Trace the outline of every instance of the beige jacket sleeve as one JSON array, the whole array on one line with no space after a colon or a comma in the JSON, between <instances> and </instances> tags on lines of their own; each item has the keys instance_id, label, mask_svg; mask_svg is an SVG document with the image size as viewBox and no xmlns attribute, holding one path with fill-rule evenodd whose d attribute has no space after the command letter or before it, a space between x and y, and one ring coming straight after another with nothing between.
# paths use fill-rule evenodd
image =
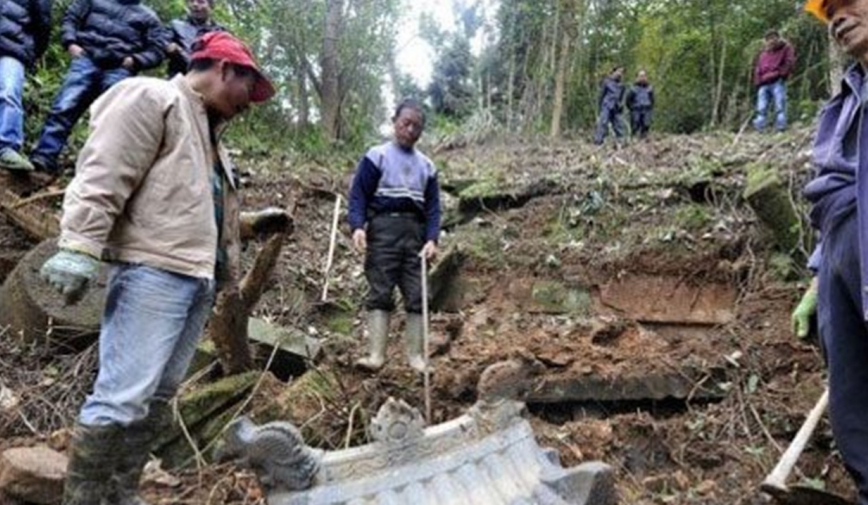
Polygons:
<instances>
[{"instance_id":1,"label":"beige jacket sleeve","mask_svg":"<svg viewBox=\"0 0 868 505\"><path fill-rule=\"evenodd\" d=\"M75 250L100 258L116 220L123 211L126 203L148 172L161 148L166 127L166 117L170 102L160 88L147 81L130 78L112 87L91 108L90 134L79 156L74 179L67 188L61 222L60 247Z\"/></svg>"}]
</instances>

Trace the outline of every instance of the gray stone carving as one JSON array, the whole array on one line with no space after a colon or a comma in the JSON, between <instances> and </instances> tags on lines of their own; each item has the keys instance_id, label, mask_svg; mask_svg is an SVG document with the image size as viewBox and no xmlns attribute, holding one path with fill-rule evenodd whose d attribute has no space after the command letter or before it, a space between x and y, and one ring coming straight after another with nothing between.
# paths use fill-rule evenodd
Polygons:
<instances>
[{"instance_id":1,"label":"gray stone carving","mask_svg":"<svg viewBox=\"0 0 868 505\"><path fill-rule=\"evenodd\" d=\"M315 477L319 473L322 451L311 449L305 443L298 429L289 422L271 422L258 427L246 417L239 417L228 426L223 445L218 449L217 459L221 460L236 459L255 470L263 487L268 491L290 491L307 489L311 486Z\"/></svg>"},{"instance_id":2,"label":"gray stone carving","mask_svg":"<svg viewBox=\"0 0 868 505\"><path fill-rule=\"evenodd\" d=\"M518 360L496 364L486 370L480 383L480 401L465 415L451 421L425 428L421 414L403 401L390 398L379 411L370 428L373 443L360 447L317 454L315 475L295 480L293 484L269 491L268 500L269 505L388 505L392 504L425 505L615 505L617 501L612 468L601 462L585 463L573 468L561 468L556 451L541 449L534 438L530 424L521 417L525 405L517 398L527 392L532 383L533 369L528 363ZM282 480L299 471L299 461L309 461L305 458L286 457L286 450L267 453L282 455L283 461L262 462L254 468L268 468L273 481L275 473L280 473ZM293 450L288 453L296 455L302 441L293 427ZM310 471L314 466L304 463L300 468ZM311 485L306 488L294 487L304 481ZM258 429L245 424L244 432ZM285 461L292 461L295 466L290 470ZM507 378L516 380L510 385L504 382ZM290 423L270 423L284 426Z\"/></svg>"}]
</instances>

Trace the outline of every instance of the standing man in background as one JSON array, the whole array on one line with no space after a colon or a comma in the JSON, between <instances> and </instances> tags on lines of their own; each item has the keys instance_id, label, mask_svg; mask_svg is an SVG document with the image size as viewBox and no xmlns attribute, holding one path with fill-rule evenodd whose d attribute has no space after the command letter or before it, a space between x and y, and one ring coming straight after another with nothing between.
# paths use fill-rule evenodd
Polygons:
<instances>
[{"instance_id":1,"label":"standing man in background","mask_svg":"<svg viewBox=\"0 0 868 505\"><path fill-rule=\"evenodd\" d=\"M166 44L163 26L155 12L138 0L74 0L66 12L62 23L61 40L72 59L66 76L43 127L36 148L31 154L30 160L37 170L48 178L59 176L58 159L75 124L97 97L116 83L141 71L155 67L161 63Z\"/></svg>"},{"instance_id":2,"label":"standing man in background","mask_svg":"<svg viewBox=\"0 0 868 505\"><path fill-rule=\"evenodd\" d=\"M32 171L34 167L26 157L21 154L24 138L24 118L23 95L25 79L25 70L33 68L48 46L51 29L51 0L10 0L0 2L0 168L15 171Z\"/></svg>"},{"instance_id":3,"label":"standing man in background","mask_svg":"<svg viewBox=\"0 0 868 505\"><path fill-rule=\"evenodd\" d=\"M642 70L638 73L637 79L627 95L626 104L631 114L631 135L637 136L641 139L645 139L650 129L652 116L652 112L654 105L654 91L647 79L646 71Z\"/></svg>"},{"instance_id":4,"label":"standing man in background","mask_svg":"<svg viewBox=\"0 0 868 505\"><path fill-rule=\"evenodd\" d=\"M754 84L757 88L756 116L753 122L754 129L761 131L766 127L768 109L771 102L775 105L775 131L784 131L787 126L787 98L786 81L795 66L795 53L793 47L781 37L775 29L766 31L763 48L757 58L754 70Z\"/></svg>"},{"instance_id":5,"label":"standing man in background","mask_svg":"<svg viewBox=\"0 0 868 505\"><path fill-rule=\"evenodd\" d=\"M168 62L168 74L170 78L180 73L184 74L188 69L194 41L205 34L214 31L227 31L223 26L213 21L212 16L214 5L214 0L187 0L187 17L174 19L168 24L167 29L169 33L166 51Z\"/></svg>"},{"instance_id":6,"label":"standing man in background","mask_svg":"<svg viewBox=\"0 0 868 505\"><path fill-rule=\"evenodd\" d=\"M595 132L594 143L598 145L602 145L611 125L618 143L625 136L625 130L621 116L625 91L625 87L622 82L624 67L618 66L602 81L598 103L599 107L599 115Z\"/></svg>"}]
</instances>

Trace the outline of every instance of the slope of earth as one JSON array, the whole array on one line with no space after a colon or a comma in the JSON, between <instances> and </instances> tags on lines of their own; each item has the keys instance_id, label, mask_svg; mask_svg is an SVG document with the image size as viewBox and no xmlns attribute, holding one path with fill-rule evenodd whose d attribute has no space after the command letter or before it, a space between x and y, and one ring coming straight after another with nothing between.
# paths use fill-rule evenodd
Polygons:
<instances>
[{"instance_id":1,"label":"slope of earth","mask_svg":"<svg viewBox=\"0 0 868 505\"><path fill-rule=\"evenodd\" d=\"M459 250L466 258L452 283L445 310L432 315L432 422L441 422L464 413L477 397L477 381L486 366L515 356L534 363L534 382L522 391L540 444L558 449L565 466L599 458L616 468L622 503L745 504L766 503L757 490L823 389L823 369L817 346L791 337L789 314L805 284L800 262L780 253L742 196L749 166L774 166L798 202L798 190L808 176L809 130L772 136L715 134L689 137L662 137L616 150L579 143L505 139L454 150L430 151L439 169L447 229L440 244L445 255ZM282 405L280 416L302 426L308 441L329 450L367 441L364 426L389 395L423 408L424 385L403 362L402 313L393 317L389 362L378 375L355 370L352 362L365 353L362 304L365 292L361 254L352 250L348 229L342 223L330 278L330 304L320 303L335 195L346 193L353 166L347 159L337 168L318 163L293 164L276 159L238 161L250 175L244 197L246 207L282 206L295 208L296 229L286 245L258 315L318 338L325 351L309 366L326 385L316 395L292 396L292 387L266 380L267 395ZM67 388L59 395L55 383L74 375L82 384L91 379L95 358L93 350L59 359L42 356L30 370L25 359L0 359L6 388L53 400L53 415L0 416L0 438L45 439L52 431L69 425L86 387ZM147 494L163 503L254 503L263 499L250 476L231 467L211 465L179 473L175 488L149 479ZM852 491L824 420L790 480L851 496ZM250 409L260 422L274 415L254 400ZM244 253L248 266L257 248L251 245ZM18 354L39 356L38 351L15 349Z\"/></svg>"}]
</instances>

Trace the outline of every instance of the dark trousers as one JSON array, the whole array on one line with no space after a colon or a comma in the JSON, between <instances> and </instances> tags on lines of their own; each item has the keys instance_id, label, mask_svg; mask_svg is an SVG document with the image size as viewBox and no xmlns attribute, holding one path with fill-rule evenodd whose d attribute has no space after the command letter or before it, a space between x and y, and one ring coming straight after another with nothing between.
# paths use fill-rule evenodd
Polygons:
<instances>
[{"instance_id":1,"label":"dark trousers","mask_svg":"<svg viewBox=\"0 0 868 505\"><path fill-rule=\"evenodd\" d=\"M620 112L614 108L603 107L600 112L595 132L594 143L598 145L602 144L608 132L610 123L617 139L622 139L625 135L625 127L621 119Z\"/></svg>"},{"instance_id":2,"label":"dark trousers","mask_svg":"<svg viewBox=\"0 0 868 505\"><path fill-rule=\"evenodd\" d=\"M853 212L823 234L823 260L819 274L819 290L818 319L823 349L829 372L830 402L830 417L833 434L846 466L858 488L860 505L868 505L868 325L863 317L861 299L862 295L860 269L857 215Z\"/></svg>"},{"instance_id":3,"label":"dark trousers","mask_svg":"<svg viewBox=\"0 0 868 505\"><path fill-rule=\"evenodd\" d=\"M652 110L648 108L636 108L631 111L631 132L634 137L645 138L650 129L652 114Z\"/></svg>"},{"instance_id":4,"label":"dark trousers","mask_svg":"<svg viewBox=\"0 0 868 505\"><path fill-rule=\"evenodd\" d=\"M414 214L382 214L371 218L367 230L367 251L365 265L365 272L369 285L369 291L366 303L367 310L377 310L392 311L395 307L393 292L396 285L400 289L407 313L422 313L421 272L421 260L419 254L424 244L424 223Z\"/></svg>"},{"instance_id":5,"label":"dark trousers","mask_svg":"<svg viewBox=\"0 0 868 505\"><path fill-rule=\"evenodd\" d=\"M125 68L102 69L86 56L73 58L63 83L56 97L42 130L38 143L31 156L33 160L50 172L57 171L57 160L65 145L74 125L98 96L113 85L133 74Z\"/></svg>"}]
</instances>

